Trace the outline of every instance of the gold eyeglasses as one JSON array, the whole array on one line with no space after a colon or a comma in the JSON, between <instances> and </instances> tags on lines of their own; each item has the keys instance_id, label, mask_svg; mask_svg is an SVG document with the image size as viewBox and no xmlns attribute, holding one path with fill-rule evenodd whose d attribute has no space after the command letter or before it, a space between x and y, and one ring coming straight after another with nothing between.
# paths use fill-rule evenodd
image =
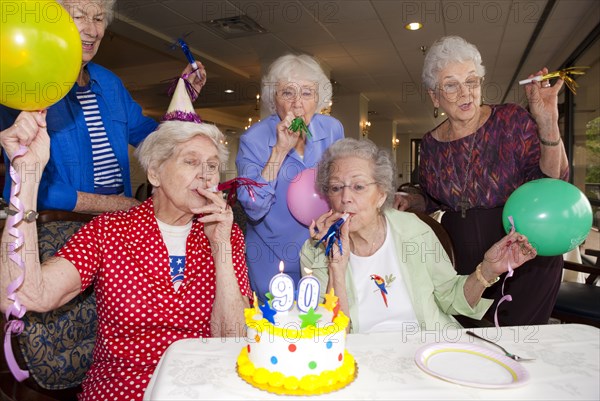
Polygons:
<instances>
[{"instance_id":1,"label":"gold eyeglasses","mask_svg":"<svg viewBox=\"0 0 600 401\"><path fill-rule=\"evenodd\" d=\"M326 187L326 192L330 195L337 195L341 194L344 188L349 188L353 193L359 194L365 192L368 186L378 183L374 182L366 183L360 182L356 182L350 184L344 185L340 183L332 183Z\"/></svg>"},{"instance_id":2,"label":"gold eyeglasses","mask_svg":"<svg viewBox=\"0 0 600 401\"><path fill-rule=\"evenodd\" d=\"M457 95L460 91L462 86L466 87L468 90L472 90L476 89L480 87L483 81L483 77L476 76L468 77L465 82L461 83L455 80L445 82L443 85L438 85L439 89L443 91L447 95L453 96Z\"/></svg>"},{"instance_id":3,"label":"gold eyeglasses","mask_svg":"<svg viewBox=\"0 0 600 401\"><path fill-rule=\"evenodd\" d=\"M288 88L281 89L276 91L277 96L287 101L292 101L300 98L303 100L312 100L316 98L316 93L315 89L305 88L300 88L300 90L293 88L288 87Z\"/></svg>"}]
</instances>

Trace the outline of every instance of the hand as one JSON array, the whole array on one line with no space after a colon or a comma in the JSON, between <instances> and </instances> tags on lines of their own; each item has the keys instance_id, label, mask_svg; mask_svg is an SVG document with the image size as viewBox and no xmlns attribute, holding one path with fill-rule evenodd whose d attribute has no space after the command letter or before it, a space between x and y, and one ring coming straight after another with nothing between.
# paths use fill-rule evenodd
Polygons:
<instances>
[{"instance_id":1,"label":"hand","mask_svg":"<svg viewBox=\"0 0 600 401\"><path fill-rule=\"evenodd\" d=\"M536 257L537 253L534 247L528 241L527 237L514 231L513 231L495 244L485 253L481 271L485 270L489 274L484 274L484 276L492 275L495 277L507 271L509 264L514 270L526 262Z\"/></svg>"},{"instance_id":2,"label":"hand","mask_svg":"<svg viewBox=\"0 0 600 401\"><path fill-rule=\"evenodd\" d=\"M409 209L411 207L410 202L409 194L404 192L397 192L395 193L394 202L394 208L400 211L405 211Z\"/></svg>"},{"instance_id":3,"label":"hand","mask_svg":"<svg viewBox=\"0 0 600 401\"><path fill-rule=\"evenodd\" d=\"M420 212L426 212L426 204L423 195L415 193L397 192L396 191L394 199L394 208L401 211Z\"/></svg>"},{"instance_id":4,"label":"hand","mask_svg":"<svg viewBox=\"0 0 600 401\"><path fill-rule=\"evenodd\" d=\"M109 197L119 202L119 208L116 210L127 210L133 207L140 205L142 202L135 198L122 195L109 195Z\"/></svg>"},{"instance_id":5,"label":"hand","mask_svg":"<svg viewBox=\"0 0 600 401\"><path fill-rule=\"evenodd\" d=\"M206 83L207 79L207 75L204 67L200 61L196 61L198 68L197 72L191 73L194 68L189 63L180 75L185 76L189 74L187 78L188 82L190 83L199 95L203 87Z\"/></svg>"},{"instance_id":6,"label":"hand","mask_svg":"<svg viewBox=\"0 0 600 401\"><path fill-rule=\"evenodd\" d=\"M340 238L342 245L343 254L341 253L337 239L331 249L330 258L330 269L334 269L337 274L341 274L341 277L345 277L345 271L348 263L350 252L349 230L351 217L348 217L347 221L341 226L340 233ZM335 212L331 210L319 217L316 222L313 221L309 227L311 238L316 241L320 240L326 235L327 235L331 226L342 217L343 213ZM327 246L327 240L319 246Z\"/></svg>"},{"instance_id":7,"label":"hand","mask_svg":"<svg viewBox=\"0 0 600 401\"><path fill-rule=\"evenodd\" d=\"M199 220L205 224L204 231L212 246L221 246L230 242L231 232L233 221L233 210L227 205L222 192L213 192L203 188L196 189L200 195L206 198L208 202L205 206L191 210L194 214L204 214Z\"/></svg>"},{"instance_id":8,"label":"hand","mask_svg":"<svg viewBox=\"0 0 600 401\"><path fill-rule=\"evenodd\" d=\"M552 86L548 80L542 81L535 81L530 83L525 86L525 90L531 113L541 131L553 129L558 123L558 94L564 84L563 80L560 79ZM531 78L535 76L544 75L548 73L548 69L544 68L535 74L528 77ZM555 138L547 138L554 140Z\"/></svg>"},{"instance_id":9,"label":"hand","mask_svg":"<svg viewBox=\"0 0 600 401\"><path fill-rule=\"evenodd\" d=\"M277 124L277 142L275 147L283 153L286 154L293 148L296 146L301 135L300 131L296 132L291 131L289 128L296 116L290 111L281 122Z\"/></svg>"},{"instance_id":10,"label":"hand","mask_svg":"<svg viewBox=\"0 0 600 401\"><path fill-rule=\"evenodd\" d=\"M28 152L20 158L25 161L30 161L34 163L42 163L44 167L49 159L50 142L46 126L46 118L47 110L30 112L24 111L19 114L12 126L0 132L0 142L11 162L21 146L28 147Z\"/></svg>"}]
</instances>

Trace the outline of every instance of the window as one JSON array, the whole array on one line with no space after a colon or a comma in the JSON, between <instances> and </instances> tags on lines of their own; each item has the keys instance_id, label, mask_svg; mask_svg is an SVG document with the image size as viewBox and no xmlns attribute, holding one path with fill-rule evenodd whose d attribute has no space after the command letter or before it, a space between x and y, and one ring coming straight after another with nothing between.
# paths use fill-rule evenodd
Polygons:
<instances>
[{"instance_id":1,"label":"window","mask_svg":"<svg viewBox=\"0 0 600 401\"><path fill-rule=\"evenodd\" d=\"M597 36L587 48L569 64L576 66L590 66L586 74L577 78L578 87L576 95L566 94L567 113L571 115L571 124L572 135L569 142L571 146L570 157L572 169L571 174L572 183L585 193L592 205L593 217L593 228L585 244L586 248L600 249L600 236L597 229L600 225L600 40Z\"/></svg>"}]
</instances>

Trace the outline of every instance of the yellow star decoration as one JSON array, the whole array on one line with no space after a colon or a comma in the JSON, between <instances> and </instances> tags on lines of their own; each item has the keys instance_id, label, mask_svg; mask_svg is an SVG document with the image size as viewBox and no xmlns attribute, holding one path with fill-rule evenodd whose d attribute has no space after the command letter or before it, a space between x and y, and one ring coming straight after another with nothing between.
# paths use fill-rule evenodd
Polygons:
<instances>
[{"instance_id":1,"label":"yellow star decoration","mask_svg":"<svg viewBox=\"0 0 600 401\"><path fill-rule=\"evenodd\" d=\"M334 289L332 288L329 293L325 294L325 303L323 304L324 308L328 310L328 311L332 311L334 307L335 307L338 301L338 297L334 295Z\"/></svg>"}]
</instances>

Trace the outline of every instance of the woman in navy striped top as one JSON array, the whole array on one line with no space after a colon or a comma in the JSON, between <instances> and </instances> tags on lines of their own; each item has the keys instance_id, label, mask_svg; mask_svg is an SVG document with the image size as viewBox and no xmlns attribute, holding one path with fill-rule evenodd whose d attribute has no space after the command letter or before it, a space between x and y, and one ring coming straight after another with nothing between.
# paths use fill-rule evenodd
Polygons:
<instances>
[{"instance_id":1,"label":"woman in navy striped top","mask_svg":"<svg viewBox=\"0 0 600 401\"><path fill-rule=\"evenodd\" d=\"M140 203L132 196L128 147L137 145L158 126L152 118L142 115L142 109L133 99L121 81L115 74L91 61L96 54L108 24L112 18L115 0L58 0L72 17L80 33L82 44L82 65L79 77L69 94L48 109L46 120L51 141L51 153L50 160L44 171L39 189L38 209L56 209L92 213L127 209ZM4 141L14 140L20 129L32 134L35 127L35 112L21 112L0 105L0 138ZM189 78L198 93L205 82L205 71L200 65L201 80L194 73ZM4 198L8 199L10 192L10 179L4 186ZM189 64L183 73L191 72Z\"/></svg>"}]
</instances>

